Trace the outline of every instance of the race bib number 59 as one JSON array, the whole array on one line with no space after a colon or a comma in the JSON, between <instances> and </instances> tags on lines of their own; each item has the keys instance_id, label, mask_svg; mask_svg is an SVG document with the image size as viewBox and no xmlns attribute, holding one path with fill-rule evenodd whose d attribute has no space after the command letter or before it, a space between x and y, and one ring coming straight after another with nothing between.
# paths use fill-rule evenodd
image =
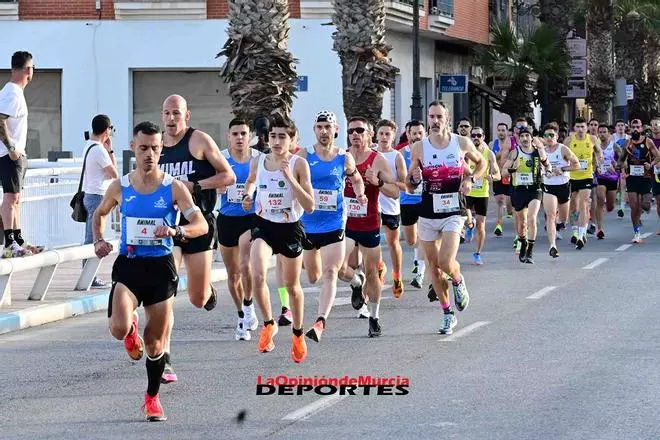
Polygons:
<instances>
[{"instance_id":1,"label":"race bib number 59","mask_svg":"<svg viewBox=\"0 0 660 440\"><path fill-rule=\"evenodd\" d=\"M162 245L163 239L155 237L155 230L158 226L162 226L164 223L162 218L146 218L126 217L126 236L127 244L134 245L149 246Z\"/></svg>"},{"instance_id":2,"label":"race bib number 59","mask_svg":"<svg viewBox=\"0 0 660 440\"><path fill-rule=\"evenodd\" d=\"M314 189L314 193L316 208L316 210L323 211L337 211L337 206L338 192L335 190L324 190Z\"/></svg>"}]
</instances>

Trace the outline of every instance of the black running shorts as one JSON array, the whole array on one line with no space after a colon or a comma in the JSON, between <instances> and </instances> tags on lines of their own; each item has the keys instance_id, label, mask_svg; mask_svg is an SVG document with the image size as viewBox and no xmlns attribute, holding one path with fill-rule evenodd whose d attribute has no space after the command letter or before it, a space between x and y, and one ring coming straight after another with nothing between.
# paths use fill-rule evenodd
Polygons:
<instances>
[{"instance_id":1,"label":"black running shorts","mask_svg":"<svg viewBox=\"0 0 660 440\"><path fill-rule=\"evenodd\" d=\"M404 226L409 226L414 225L418 222L419 218L419 204L401 204L400 209L401 207L401 224Z\"/></svg>"},{"instance_id":2,"label":"black running shorts","mask_svg":"<svg viewBox=\"0 0 660 440\"><path fill-rule=\"evenodd\" d=\"M626 193L635 193L641 195L643 195L651 193L653 179L649 178L637 176L630 176L626 178Z\"/></svg>"},{"instance_id":3,"label":"black running shorts","mask_svg":"<svg viewBox=\"0 0 660 440\"><path fill-rule=\"evenodd\" d=\"M500 182L502 181L493 181L492 184L493 188L493 192L494 196L501 195L509 196L511 192L511 188L510 184L504 184Z\"/></svg>"},{"instance_id":4,"label":"black running shorts","mask_svg":"<svg viewBox=\"0 0 660 440\"><path fill-rule=\"evenodd\" d=\"M124 255L119 255L114 262L112 270L112 286L109 299L108 318L112 313L112 299L116 284L120 283L128 288L138 301L138 306L143 305L145 307L162 302L176 295L179 281L173 256L171 254L160 257L140 257L130 258Z\"/></svg>"},{"instance_id":5,"label":"black running shorts","mask_svg":"<svg viewBox=\"0 0 660 440\"><path fill-rule=\"evenodd\" d=\"M228 216L218 213L216 222L217 224L217 230L218 242L221 246L228 247L236 247L239 243L239 239L244 233L253 229L256 224L256 214L251 214L243 216Z\"/></svg>"},{"instance_id":6,"label":"black running shorts","mask_svg":"<svg viewBox=\"0 0 660 440\"><path fill-rule=\"evenodd\" d=\"M256 216L255 227L251 230L252 240L261 239L272 249L273 256L279 254L287 258L296 258L302 254L303 250L302 244L306 239L302 224L298 221L294 223L275 223L258 216Z\"/></svg>"},{"instance_id":7,"label":"black running shorts","mask_svg":"<svg viewBox=\"0 0 660 440\"><path fill-rule=\"evenodd\" d=\"M660 182L655 181L655 179L654 178L653 187L653 195L656 196L660 196Z\"/></svg>"},{"instance_id":8,"label":"black running shorts","mask_svg":"<svg viewBox=\"0 0 660 440\"><path fill-rule=\"evenodd\" d=\"M530 202L541 199L541 192L539 189L526 187L522 188L514 186L512 190L511 201L515 211L521 211L529 206Z\"/></svg>"},{"instance_id":9,"label":"black running shorts","mask_svg":"<svg viewBox=\"0 0 660 440\"><path fill-rule=\"evenodd\" d=\"M588 189L592 189L594 186L594 180L593 178L590 178L586 179L572 179L570 180L570 184L571 192L577 192L581 190Z\"/></svg>"},{"instance_id":10,"label":"black running shorts","mask_svg":"<svg viewBox=\"0 0 660 440\"><path fill-rule=\"evenodd\" d=\"M488 203L488 197L476 197L466 196L466 208L473 210L477 215L485 217L487 215Z\"/></svg>"},{"instance_id":11,"label":"black running shorts","mask_svg":"<svg viewBox=\"0 0 660 440\"><path fill-rule=\"evenodd\" d=\"M385 214L381 213L381 223L389 229L393 231L399 229L400 225L400 215L393 215Z\"/></svg>"},{"instance_id":12,"label":"black running shorts","mask_svg":"<svg viewBox=\"0 0 660 440\"><path fill-rule=\"evenodd\" d=\"M558 200L558 204L562 205L570 201L571 189L570 182L565 184L553 185L544 185L544 192L551 195L555 196Z\"/></svg>"},{"instance_id":13,"label":"black running shorts","mask_svg":"<svg viewBox=\"0 0 660 440\"><path fill-rule=\"evenodd\" d=\"M19 159L15 161L10 158L9 153L7 155L0 157L0 183L2 184L3 192L8 194L11 193L20 193L23 187L23 184L27 169L27 161L26 157L22 155Z\"/></svg>"},{"instance_id":14,"label":"black running shorts","mask_svg":"<svg viewBox=\"0 0 660 440\"><path fill-rule=\"evenodd\" d=\"M334 231L323 233L306 233L306 240L303 241L303 246L304 250L320 249L331 244L343 241L345 234L343 229L339 229Z\"/></svg>"},{"instance_id":15,"label":"black running shorts","mask_svg":"<svg viewBox=\"0 0 660 440\"><path fill-rule=\"evenodd\" d=\"M183 241L174 240L174 245L181 248L183 254L195 254L215 249L217 245L215 238L216 220L213 212L204 214L204 218L206 219L208 226L208 230L207 234L194 238ZM182 226L189 223L182 215L179 224Z\"/></svg>"},{"instance_id":16,"label":"black running shorts","mask_svg":"<svg viewBox=\"0 0 660 440\"><path fill-rule=\"evenodd\" d=\"M375 248L380 246L380 229L372 231L357 231L346 229L346 237L351 239L355 241L359 246L366 248Z\"/></svg>"}]
</instances>

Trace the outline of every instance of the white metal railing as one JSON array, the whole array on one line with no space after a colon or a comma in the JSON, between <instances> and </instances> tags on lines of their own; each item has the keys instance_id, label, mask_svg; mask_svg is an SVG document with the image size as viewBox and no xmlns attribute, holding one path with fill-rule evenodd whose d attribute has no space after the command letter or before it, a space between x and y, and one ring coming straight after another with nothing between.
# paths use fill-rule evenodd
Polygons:
<instances>
[{"instance_id":1,"label":"white metal railing","mask_svg":"<svg viewBox=\"0 0 660 440\"><path fill-rule=\"evenodd\" d=\"M84 243L85 224L72 221L71 214L70 201L77 191L82 167L82 158L61 159L57 162L48 162L41 160L30 160L21 197L20 209L21 227L22 235L28 243L45 246L49 249L78 245ZM112 214L105 232L111 237L118 238L119 224L119 211L117 208ZM117 168L121 171L121 161ZM0 198L2 192L0 187Z\"/></svg>"},{"instance_id":2,"label":"white metal railing","mask_svg":"<svg viewBox=\"0 0 660 440\"><path fill-rule=\"evenodd\" d=\"M89 289L93 280L97 273L101 262L95 255L94 246L90 244L62 249L46 251L33 256L0 260L0 307L11 304L11 278L14 273L35 269L40 269L29 295L28 299L38 301L43 300L46 294L59 264L74 261L87 260L82 272L75 285L74 290L80 290L85 291ZM117 241L111 241L113 248L112 254L117 254L119 245Z\"/></svg>"}]
</instances>

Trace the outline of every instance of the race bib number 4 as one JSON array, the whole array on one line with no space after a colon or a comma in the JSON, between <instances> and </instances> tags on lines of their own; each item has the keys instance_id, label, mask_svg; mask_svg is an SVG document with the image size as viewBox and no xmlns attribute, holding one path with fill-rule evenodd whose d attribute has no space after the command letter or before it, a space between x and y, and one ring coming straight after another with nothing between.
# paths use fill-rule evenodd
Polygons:
<instances>
[{"instance_id":1,"label":"race bib number 4","mask_svg":"<svg viewBox=\"0 0 660 440\"><path fill-rule=\"evenodd\" d=\"M460 210L459 199L459 193L448 193L446 194L433 194L433 209L434 213L446 213L455 212Z\"/></svg>"},{"instance_id":2,"label":"race bib number 4","mask_svg":"<svg viewBox=\"0 0 660 440\"><path fill-rule=\"evenodd\" d=\"M588 160L580 160L579 162L581 171L582 170L586 170L588 168L588 164L589 164Z\"/></svg>"},{"instance_id":3,"label":"race bib number 4","mask_svg":"<svg viewBox=\"0 0 660 440\"><path fill-rule=\"evenodd\" d=\"M533 175L530 171L530 173L517 173L515 174L516 182L517 185L532 185L533 183Z\"/></svg>"},{"instance_id":4,"label":"race bib number 4","mask_svg":"<svg viewBox=\"0 0 660 440\"><path fill-rule=\"evenodd\" d=\"M163 219L159 218L144 218L126 217L126 236L127 244L133 245L150 246L162 245L164 239L155 237L155 228L164 224Z\"/></svg>"},{"instance_id":5,"label":"race bib number 4","mask_svg":"<svg viewBox=\"0 0 660 440\"><path fill-rule=\"evenodd\" d=\"M275 214L287 212L291 211L291 205L292 205L290 196L286 198L284 192L269 192L264 194L264 199L263 208L271 213Z\"/></svg>"},{"instance_id":6,"label":"race bib number 4","mask_svg":"<svg viewBox=\"0 0 660 440\"><path fill-rule=\"evenodd\" d=\"M334 190L320 190L314 189L315 209L321 211L337 211L337 207L338 191Z\"/></svg>"},{"instance_id":7,"label":"race bib number 4","mask_svg":"<svg viewBox=\"0 0 660 440\"><path fill-rule=\"evenodd\" d=\"M348 217L367 217L367 205L361 205L356 198L348 198L346 204Z\"/></svg>"},{"instance_id":8,"label":"race bib number 4","mask_svg":"<svg viewBox=\"0 0 660 440\"><path fill-rule=\"evenodd\" d=\"M645 170L643 165L630 165L630 175L633 176L644 176L644 174Z\"/></svg>"},{"instance_id":9,"label":"race bib number 4","mask_svg":"<svg viewBox=\"0 0 660 440\"><path fill-rule=\"evenodd\" d=\"M244 194L245 184L235 184L227 187L227 194L228 202L233 203L242 203L242 198Z\"/></svg>"}]
</instances>

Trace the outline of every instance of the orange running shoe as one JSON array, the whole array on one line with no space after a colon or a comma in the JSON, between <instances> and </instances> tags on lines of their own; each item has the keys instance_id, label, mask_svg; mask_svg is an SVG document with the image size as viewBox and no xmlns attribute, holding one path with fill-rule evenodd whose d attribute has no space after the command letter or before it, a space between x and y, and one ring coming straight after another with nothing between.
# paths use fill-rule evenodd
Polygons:
<instances>
[{"instance_id":1,"label":"orange running shoe","mask_svg":"<svg viewBox=\"0 0 660 440\"><path fill-rule=\"evenodd\" d=\"M306 333L306 336L318 343L320 341L322 334L324 330L324 326L322 322L318 321L313 324L313 325L310 330Z\"/></svg>"},{"instance_id":2,"label":"orange running shoe","mask_svg":"<svg viewBox=\"0 0 660 440\"><path fill-rule=\"evenodd\" d=\"M158 394L154 396L151 396L145 393L145 399L144 403L142 407L147 421L156 422L168 420L160 403Z\"/></svg>"},{"instance_id":3,"label":"orange running shoe","mask_svg":"<svg viewBox=\"0 0 660 440\"><path fill-rule=\"evenodd\" d=\"M292 360L296 363L300 363L304 361L307 355L307 348L305 339L303 335L297 336L292 334L292 343L291 354Z\"/></svg>"},{"instance_id":4,"label":"orange running shoe","mask_svg":"<svg viewBox=\"0 0 660 440\"><path fill-rule=\"evenodd\" d=\"M138 319L139 319L138 315L136 311L134 311L133 314L132 330L124 339L124 346L130 358L137 361L141 359L143 355L144 351L144 346L143 339L140 337L139 332Z\"/></svg>"},{"instance_id":5,"label":"orange running shoe","mask_svg":"<svg viewBox=\"0 0 660 440\"><path fill-rule=\"evenodd\" d=\"M258 351L263 353L272 351L276 347L273 341L273 337L278 333L278 327L275 323L271 325L264 325L261 330L258 345Z\"/></svg>"},{"instance_id":6,"label":"orange running shoe","mask_svg":"<svg viewBox=\"0 0 660 440\"><path fill-rule=\"evenodd\" d=\"M392 288L393 296L398 299L403 295L404 291L403 285L401 280L395 280L394 279Z\"/></svg>"}]
</instances>

